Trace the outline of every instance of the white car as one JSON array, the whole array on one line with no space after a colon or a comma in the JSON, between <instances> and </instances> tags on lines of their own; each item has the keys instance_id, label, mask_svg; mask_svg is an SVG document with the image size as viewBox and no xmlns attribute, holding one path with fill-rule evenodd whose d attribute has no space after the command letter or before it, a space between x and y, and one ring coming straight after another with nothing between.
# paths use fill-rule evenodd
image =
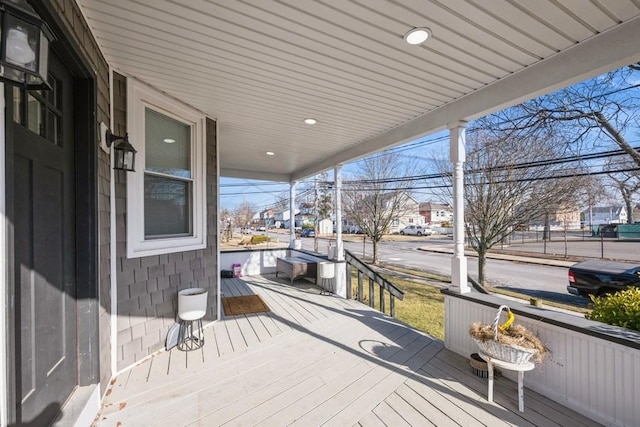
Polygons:
<instances>
[{"instance_id":1,"label":"white car","mask_svg":"<svg viewBox=\"0 0 640 427\"><path fill-rule=\"evenodd\" d=\"M430 228L419 225L410 225L399 231L400 236L401 235L417 235L415 236L432 235L434 231Z\"/></svg>"}]
</instances>

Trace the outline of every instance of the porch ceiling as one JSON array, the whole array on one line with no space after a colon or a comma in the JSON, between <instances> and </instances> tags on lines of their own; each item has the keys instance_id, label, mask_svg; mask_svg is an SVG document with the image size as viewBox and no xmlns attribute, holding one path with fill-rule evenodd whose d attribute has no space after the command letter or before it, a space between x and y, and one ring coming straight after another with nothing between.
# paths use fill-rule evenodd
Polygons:
<instances>
[{"instance_id":1,"label":"porch ceiling","mask_svg":"<svg viewBox=\"0 0 640 427\"><path fill-rule=\"evenodd\" d=\"M335 165L446 128L448 123L476 118L531 97L640 59L640 3L636 0L587 0L558 2L551 0L493 0L487 3L470 0L248 0L78 0L112 69L134 76L219 120L220 161L223 176L284 180L299 179ZM408 46L402 36L414 26L431 28L434 37L422 46ZM317 125L304 125L303 118L317 118Z\"/></svg>"}]
</instances>

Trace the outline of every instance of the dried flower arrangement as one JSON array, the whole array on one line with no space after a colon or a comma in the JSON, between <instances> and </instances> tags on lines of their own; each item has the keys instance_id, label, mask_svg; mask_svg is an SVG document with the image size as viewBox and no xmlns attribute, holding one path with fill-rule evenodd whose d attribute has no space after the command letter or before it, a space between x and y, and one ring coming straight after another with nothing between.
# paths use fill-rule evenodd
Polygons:
<instances>
[{"instance_id":1,"label":"dried flower arrangement","mask_svg":"<svg viewBox=\"0 0 640 427\"><path fill-rule=\"evenodd\" d=\"M515 316L508 307L503 305L499 308L493 325L476 322L471 325L469 331L470 336L475 339L478 344L485 353L495 352L489 356L515 363L527 362L532 357L534 362L541 363L550 352L549 350L537 336L523 326L516 324L512 324ZM503 309L507 310L510 319L498 328L498 320ZM495 339L496 331L498 336L497 340Z\"/></svg>"}]
</instances>

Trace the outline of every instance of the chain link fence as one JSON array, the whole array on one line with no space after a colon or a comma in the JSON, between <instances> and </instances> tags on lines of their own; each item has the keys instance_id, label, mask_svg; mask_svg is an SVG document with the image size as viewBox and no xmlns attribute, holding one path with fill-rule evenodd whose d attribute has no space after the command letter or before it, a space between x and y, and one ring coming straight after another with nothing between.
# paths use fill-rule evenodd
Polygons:
<instances>
[{"instance_id":1,"label":"chain link fence","mask_svg":"<svg viewBox=\"0 0 640 427\"><path fill-rule=\"evenodd\" d=\"M640 261L640 224L607 224L609 225L588 227L576 230L530 231L521 230L513 232L504 238L494 249L542 254L570 258L597 258L627 261Z\"/></svg>"}]
</instances>

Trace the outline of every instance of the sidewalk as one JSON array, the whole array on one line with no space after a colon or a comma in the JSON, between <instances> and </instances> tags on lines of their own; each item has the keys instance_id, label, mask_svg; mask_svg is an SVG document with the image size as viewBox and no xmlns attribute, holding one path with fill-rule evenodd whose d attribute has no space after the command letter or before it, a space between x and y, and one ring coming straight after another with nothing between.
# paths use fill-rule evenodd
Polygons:
<instances>
[{"instance_id":1,"label":"sidewalk","mask_svg":"<svg viewBox=\"0 0 640 427\"><path fill-rule=\"evenodd\" d=\"M561 260L550 258L537 257L532 254L530 256L518 254L519 255L503 253L489 252L487 258L534 264L546 265L560 267L570 267L580 260ZM422 247L419 247L418 250L428 252L453 254L453 249L448 247L438 246L426 246ZM472 250L465 250L465 256L470 257L477 257L477 253Z\"/></svg>"}]
</instances>

